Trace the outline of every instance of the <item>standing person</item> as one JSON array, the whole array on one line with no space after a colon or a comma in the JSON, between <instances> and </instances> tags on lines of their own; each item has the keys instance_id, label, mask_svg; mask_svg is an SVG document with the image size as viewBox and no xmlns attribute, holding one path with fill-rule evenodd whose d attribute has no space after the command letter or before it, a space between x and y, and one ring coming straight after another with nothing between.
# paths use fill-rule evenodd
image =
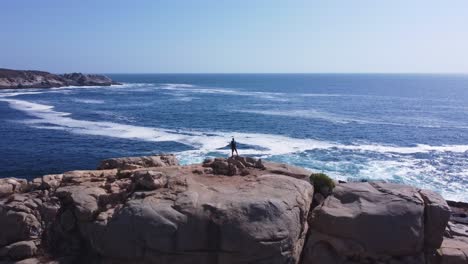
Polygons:
<instances>
[{"instance_id":1,"label":"standing person","mask_svg":"<svg viewBox=\"0 0 468 264\"><path fill-rule=\"evenodd\" d=\"M234 138L233 136L230 144L232 153L231 156L234 156L234 151L235 151L237 156L238 156L237 145L236 140L235 142Z\"/></svg>"}]
</instances>

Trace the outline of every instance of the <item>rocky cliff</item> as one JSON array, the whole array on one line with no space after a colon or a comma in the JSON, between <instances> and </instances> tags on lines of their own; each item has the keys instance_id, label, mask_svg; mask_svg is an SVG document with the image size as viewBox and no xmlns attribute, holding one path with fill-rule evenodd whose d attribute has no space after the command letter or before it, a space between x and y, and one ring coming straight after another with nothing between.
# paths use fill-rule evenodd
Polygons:
<instances>
[{"instance_id":1,"label":"rocky cliff","mask_svg":"<svg viewBox=\"0 0 468 264\"><path fill-rule=\"evenodd\" d=\"M468 263L468 229L464 224L449 222L450 209L446 202L436 193L407 186L387 183L339 183L326 199L314 200L314 189L308 180L310 172L301 168L244 157L207 160L202 164L181 166L173 155L112 159L101 162L98 170L72 171L54 175L48 175L29 181L14 178L0 179L0 259L7 263L285 263L321 264L334 263Z\"/></svg>"},{"instance_id":2,"label":"rocky cliff","mask_svg":"<svg viewBox=\"0 0 468 264\"><path fill-rule=\"evenodd\" d=\"M113 81L106 76L100 75L76 73L58 75L47 72L39 71L28 71L5 69L0 69L0 89L36 88L45 88L71 86L109 86L113 84L120 84Z\"/></svg>"}]
</instances>

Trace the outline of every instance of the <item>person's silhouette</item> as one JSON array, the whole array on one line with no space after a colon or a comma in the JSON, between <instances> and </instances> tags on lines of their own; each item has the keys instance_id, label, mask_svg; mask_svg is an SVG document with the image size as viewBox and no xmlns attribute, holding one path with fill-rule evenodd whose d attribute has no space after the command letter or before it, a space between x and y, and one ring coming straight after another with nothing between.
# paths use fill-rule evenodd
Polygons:
<instances>
[{"instance_id":1,"label":"person's silhouette","mask_svg":"<svg viewBox=\"0 0 468 264\"><path fill-rule=\"evenodd\" d=\"M238 156L237 145L236 140L235 142L234 138L233 136L230 144L231 150L232 151L231 156L234 156L234 152L236 152L237 157Z\"/></svg>"}]
</instances>

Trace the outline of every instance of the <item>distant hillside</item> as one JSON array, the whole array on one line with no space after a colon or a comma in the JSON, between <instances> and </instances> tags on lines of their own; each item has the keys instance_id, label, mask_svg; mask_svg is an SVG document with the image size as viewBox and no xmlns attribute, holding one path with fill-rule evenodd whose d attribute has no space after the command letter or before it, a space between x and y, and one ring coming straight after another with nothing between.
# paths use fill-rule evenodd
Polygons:
<instances>
[{"instance_id":1,"label":"distant hillside","mask_svg":"<svg viewBox=\"0 0 468 264\"><path fill-rule=\"evenodd\" d=\"M29 70L16 70L0 68L0 89L10 89L33 88L46 88L70 86L109 86L113 84L119 84L108 77L103 75L75 73L57 75L48 72Z\"/></svg>"}]
</instances>

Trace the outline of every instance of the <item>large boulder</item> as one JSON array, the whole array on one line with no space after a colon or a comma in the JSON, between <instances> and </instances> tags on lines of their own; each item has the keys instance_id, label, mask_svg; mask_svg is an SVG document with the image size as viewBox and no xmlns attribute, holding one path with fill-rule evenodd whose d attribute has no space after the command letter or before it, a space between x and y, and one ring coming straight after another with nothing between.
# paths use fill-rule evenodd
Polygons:
<instances>
[{"instance_id":1,"label":"large boulder","mask_svg":"<svg viewBox=\"0 0 468 264\"><path fill-rule=\"evenodd\" d=\"M14 193L17 193L25 191L28 189L28 184L26 180L25 179L9 178L1 178L0 181L0 198L8 196Z\"/></svg>"},{"instance_id":2,"label":"large boulder","mask_svg":"<svg viewBox=\"0 0 468 264\"><path fill-rule=\"evenodd\" d=\"M308 228L307 220L313 195L313 187L309 182L297 179L288 174L299 169L278 166L252 158L213 159L209 165L176 166L178 161L171 155L147 157L104 160L102 170L71 171L55 175L48 175L32 180L24 193L15 193L8 189L7 196L0 199L0 260L15 261L20 260L26 263L40 263L44 253L56 259L70 259L78 263L299 263ZM215 163L224 164L235 169L234 173L217 171Z\"/></svg>"},{"instance_id":3,"label":"large boulder","mask_svg":"<svg viewBox=\"0 0 468 264\"><path fill-rule=\"evenodd\" d=\"M425 205L425 244L426 248L436 249L440 247L442 243L445 230L448 222L450 218L450 209L446 201L438 194L432 191L426 190L420 190L421 197L424 199Z\"/></svg>"},{"instance_id":4,"label":"large boulder","mask_svg":"<svg viewBox=\"0 0 468 264\"><path fill-rule=\"evenodd\" d=\"M246 177L200 176L194 174L162 170L168 177L168 184L151 192L138 192L122 207L117 210L112 209L106 212L106 216L98 219L94 222L80 223L80 229L85 240L89 242L93 249L106 259L138 262L171 263L298 263L307 230L307 217L311 202L313 191L312 186L306 182L280 175L264 175L250 178Z\"/></svg>"},{"instance_id":5,"label":"large boulder","mask_svg":"<svg viewBox=\"0 0 468 264\"><path fill-rule=\"evenodd\" d=\"M40 236L43 230L41 222L40 209L42 205L42 201L37 193L30 194L16 194L12 195L7 199L0 200L0 225L1 229L0 236L0 247L2 247L12 243L25 240L36 239Z\"/></svg>"},{"instance_id":6,"label":"large boulder","mask_svg":"<svg viewBox=\"0 0 468 264\"><path fill-rule=\"evenodd\" d=\"M405 259L404 263L424 263L424 251L438 248L448 221L447 214L451 214L445 202L439 195L432 192L419 190L409 186L387 183L345 183L337 186L331 195L319 206L313 210L310 219L310 225L311 229L304 252L304 263L344 263L351 260L356 261L371 261L385 263ZM319 257L323 255L323 260Z\"/></svg>"},{"instance_id":7,"label":"large boulder","mask_svg":"<svg viewBox=\"0 0 468 264\"><path fill-rule=\"evenodd\" d=\"M99 208L98 203L99 197L106 194L105 189L97 187L92 187L84 186L78 185L80 186L66 186L58 188L56 192L57 197L58 197L62 200L62 204L66 205L70 205L73 211L76 218L81 221L88 221L93 219L98 212Z\"/></svg>"},{"instance_id":8,"label":"large boulder","mask_svg":"<svg viewBox=\"0 0 468 264\"><path fill-rule=\"evenodd\" d=\"M45 237L48 228L55 220L60 207L57 199L53 197L49 197L47 192L39 191L33 191L26 193L15 193L7 197L0 200L0 260L16 260L30 257L36 254L41 239Z\"/></svg>"},{"instance_id":9,"label":"large boulder","mask_svg":"<svg viewBox=\"0 0 468 264\"><path fill-rule=\"evenodd\" d=\"M108 169L118 169L125 170L141 168L154 167L175 166L179 165L177 158L173 155L159 155L157 156L130 157L122 158L118 158L108 159L101 162L98 168L99 170Z\"/></svg>"},{"instance_id":10,"label":"large boulder","mask_svg":"<svg viewBox=\"0 0 468 264\"><path fill-rule=\"evenodd\" d=\"M143 189L152 190L160 188L165 187L167 183L168 182L167 177L164 173L152 170L141 170L134 173L133 176L135 179L136 184Z\"/></svg>"},{"instance_id":11,"label":"large boulder","mask_svg":"<svg viewBox=\"0 0 468 264\"><path fill-rule=\"evenodd\" d=\"M250 174L267 173L287 176L308 181L310 176L311 172L302 168L290 165L264 161L263 160L250 157L234 156L226 159L222 158L208 159L204 161L203 166L211 168L214 174L226 175L230 176L237 175L245 176Z\"/></svg>"},{"instance_id":12,"label":"large boulder","mask_svg":"<svg viewBox=\"0 0 468 264\"><path fill-rule=\"evenodd\" d=\"M439 250L438 249L438 254L433 262L437 264L468 264L468 244L466 241L462 241L455 239L445 238Z\"/></svg>"},{"instance_id":13,"label":"large boulder","mask_svg":"<svg viewBox=\"0 0 468 264\"><path fill-rule=\"evenodd\" d=\"M35 242L33 241L21 241L9 245L0 250L0 258L8 258L16 260L19 260L31 257L35 255L37 251L37 247Z\"/></svg>"}]
</instances>

